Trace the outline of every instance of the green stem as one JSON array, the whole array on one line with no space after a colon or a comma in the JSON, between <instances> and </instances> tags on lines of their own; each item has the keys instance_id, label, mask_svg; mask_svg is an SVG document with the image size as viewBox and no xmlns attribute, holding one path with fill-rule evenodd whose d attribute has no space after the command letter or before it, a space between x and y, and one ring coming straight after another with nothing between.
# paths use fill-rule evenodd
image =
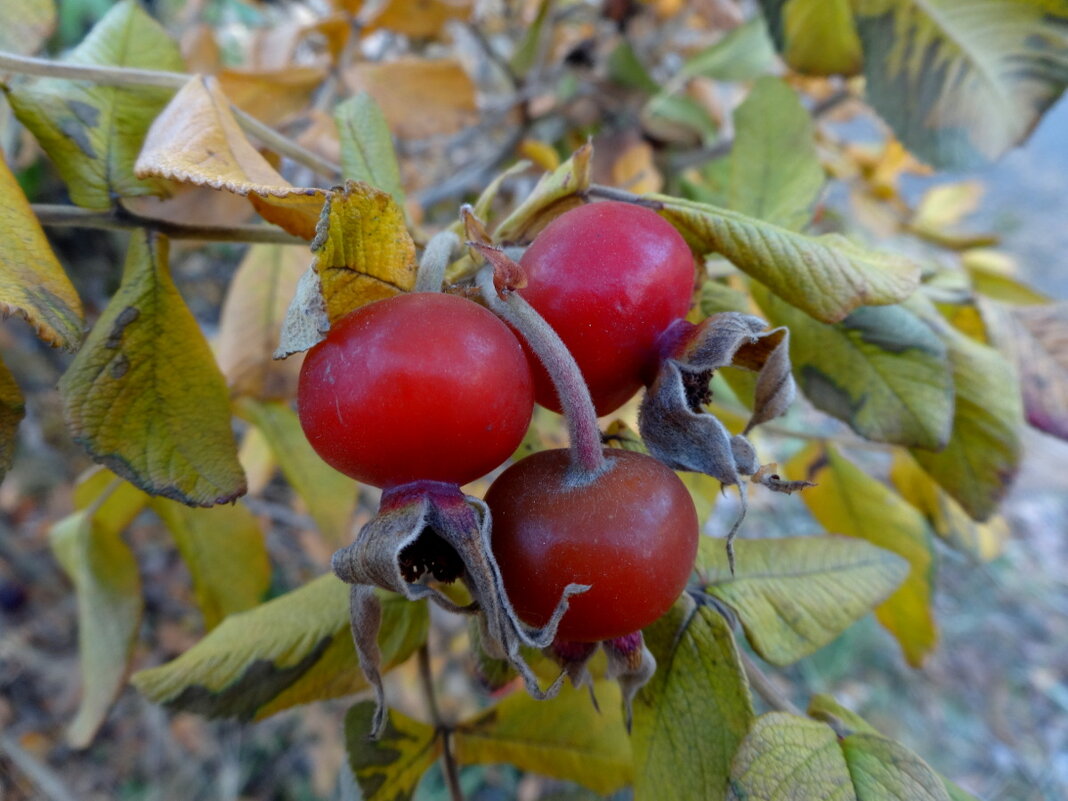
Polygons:
<instances>
[{"instance_id":1,"label":"green stem","mask_svg":"<svg viewBox=\"0 0 1068 801\"><path fill-rule=\"evenodd\" d=\"M32 208L42 225L53 227L74 227L109 230L127 230L139 228L149 228L173 239L302 245L307 246L308 242L271 225L253 224L226 226L205 226L189 225L145 217L133 213L119 207L100 211L68 205L33 204Z\"/></svg>"}]
</instances>

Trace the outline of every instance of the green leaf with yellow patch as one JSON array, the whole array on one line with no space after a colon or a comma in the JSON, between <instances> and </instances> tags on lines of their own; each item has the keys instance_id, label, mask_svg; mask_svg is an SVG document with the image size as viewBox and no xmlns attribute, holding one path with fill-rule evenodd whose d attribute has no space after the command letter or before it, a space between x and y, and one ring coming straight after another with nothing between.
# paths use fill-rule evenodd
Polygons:
<instances>
[{"instance_id":1,"label":"green leaf with yellow patch","mask_svg":"<svg viewBox=\"0 0 1068 801\"><path fill-rule=\"evenodd\" d=\"M298 417L288 404L277 402L257 402L244 398L238 405L238 412L251 421L266 438L286 478L305 504L310 515L325 538L339 547L353 540L350 526L358 495L358 486L355 481L326 464L310 445L301 428Z\"/></svg>"},{"instance_id":2,"label":"green leaf with yellow patch","mask_svg":"<svg viewBox=\"0 0 1068 801\"><path fill-rule=\"evenodd\" d=\"M857 539L832 536L737 541L735 545L736 569L732 576L721 541L706 537L701 538L698 563L706 583L705 591L735 610L755 651L769 663L787 666L823 647L892 594L908 576L909 564L897 555Z\"/></svg>"},{"instance_id":3,"label":"green leaf with yellow patch","mask_svg":"<svg viewBox=\"0 0 1068 801\"><path fill-rule=\"evenodd\" d=\"M536 234L557 216L583 203L582 193L590 186L591 174L592 145L587 143L576 150L569 159L552 172L544 174L528 197L513 210L492 232L496 243L518 243L532 240Z\"/></svg>"},{"instance_id":4,"label":"green leaf with yellow patch","mask_svg":"<svg viewBox=\"0 0 1068 801\"><path fill-rule=\"evenodd\" d=\"M926 299L917 296L909 306L934 328L947 346L956 400L952 431L947 445L938 452L913 448L911 452L916 461L957 501L974 520L984 521L990 518L1007 492L1019 468L1022 448L1020 438L1024 420L1019 380L1013 367L997 350L977 342L948 324Z\"/></svg>"},{"instance_id":5,"label":"green leaf with yellow patch","mask_svg":"<svg viewBox=\"0 0 1068 801\"><path fill-rule=\"evenodd\" d=\"M141 583L135 556L122 537L123 531L144 506L146 497L134 487L106 471L98 470L86 475L75 488L75 500L78 510L54 525L49 534L51 550L74 586L77 600L79 652L82 681L82 697L77 714L67 730L67 740L78 749L88 746L103 723L112 704L124 686L142 615Z\"/></svg>"},{"instance_id":6,"label":"green leaf with yellow patch","mask_svg":"<svg viewBox=\"0 0 1068 801\"><path fill-rule=\"evenodd\" d=\"M191 508L164 498L155 498L151 506L168 528L191 575L194 595L207 629L212 629L228 615L251 608L260 602L270 583L270 567L262 530L255 516L241 503L210 508Z\"/></svg>"},{"instance_id":7,"label":"green leaf with yellow patch","mask_svg":"<svg viewBox=\"0 0 1068 801\"><path fill-rule=\"evenodd\" d=\"M816 151L811 117L802 105L795 91L780 79L768 76L757 81L742 104L734 111L735 141L729 158L730 168L727 199L730 208L791 230L801 230L809 223L814 205L822 190L825 178Z\"/></svg>"},{"instance_id":8,"label":"green leaf with yellow patch","mask_svg":"<svg viewBox=\"0 0 1068 801\"><path fill-rule=\"evenodd\" d=\"M169 275L167 240L140 229L131 238L121 284L59 384L68 426L75 439L98 461L147 492L194 506L228 502L246 491L231 425L228 393L209 346Z\"/></svg>"},{"instance_id":9,"label":"green leaf with yellow patch","mask_svg":"<svg viewBox=\"0 0 1068 801\"><path fill-rule=\"evenodd\" d=\"M403 205L405 196L401 182L400 171L389 128L381 108L367 92L359 92L336 107L333 114L339 130L342 173L345 179L364 182L391 195L397 204Z\"/></svg>"},{"instance_id":10,"label":"green leaf with yellow patch","mask_svg":"<svg viewBox=\"0 0 1068 801\"><path fill-rule=\"evenodd\" d=\"M732 768L728 801L788 801L792 799L832 798L838 801L950 801L940 777L922 760L900 744L876 734L857 733L842 737L826 723L780 712L772 712L758 718L739 749Z\"/></svg>"},{"instance_id":11,"label":"green leaf with yellow patch","mask_svg":"<svg viewBox=\"0 0 1068 801\"><path fill-rule=\"evenodd\" d=\"M991 561L1000 555L1010 535L1009 525L1005 518L999 515L993 517L984 523L975 522L905 451L896 450L894 454L890 474L891 481L899 493L910 503L922 512L937 535L953 548L968 554L982 562Z\"/></svg>"},{"instance_id":12,"label":"green leaf with yellow patch","mask_svg":"<svg viewBox=\"0 0 1068 801\"><path fill-rule=\"evenodd\" d=\"M7 95L19 120L31 131L54 162L75 204L94 209L111 208L115 198L166 194L160 181L137 179L132 168L150 125L174 93L173 89L148 86L116 86L59 78L34 78L7 86ZM185 68L178 47L165 32L134 0L124 0L114 5L64 61L72 64L181 72Z\"/></svg>"},{"instance_id":13,"label":"green leaf with yellow patch","mask_svg":"<svg viewBox=\"0 0 1068 801\"><path fill-rule=\"evenodd\" d=\"M135 673L131 682L149 699L177 710L194 712L213 718L261 719L291 706L354 693L369 687L358 664L349 624L349 588L330 573L252 609L229 616L194 646L168 664ZM379 642L386 670L404 661L425 639L429 621L425 604L410 602L398 596L382 593L383 620Z\"/></svg>"},{"instance_id":14,"label":"green leaf with yellow patch","mask_svg":"<svg viewBox=\"0 0 1068 801\"><path fill-rule=\"evenodd\" d=\"M901 256L867 249L837 234L806 236L735 211L663 195L647 195L646 199L656 204L660 214L675 226L698 254L714 252L725 256L739 269L765 284L772 292L818 320L829 323L837 322L862 305L891 305L909 297L919 285L920 267Z\"/></svg>"},{"instance_id":15,"label":"green leaf with yellow patch","mask_svg":"<svg viewBox=\"0 0 1068 801\"><path fill-rule=\"evenodd\" d=\"M915 314L901 306L865 306L854 311L840 322L829 326L814 319L756 285L752 293L772 325L789 327L792 370L802 391L817 408L847 423L858 434L871 440L936 449L945 446L950 436L954 413L954 390L947 349L937 334Z\"/></svg>"},{"instance_id":16,"label":"green leaf with yellow patch","mask_svg":"<svg viewBox=\"0 0 1068 801\"><path fill-rule=\"evenodd\" d=\"M909 664L919 666L938 640L932 609L934 566L930 532L921 513L886 486L866 473L829 446L813 443L792 459L784 468L789 478L815 482L816 486L806 488L800 495L817 521L829 532L865 540L880 548L897 554L907 560L911 569L903 583L875 611L876 617L897 639Z\"/></svg>"},{"instance_id":17,"label":"green leaf with yellow patch","mask_svg":"<svg viewBox=\"0 0 1068 801\"><path fill-rule=\"evenodd\" d=\"M84 318L80 298L51 249L44 232L23 192L0 152L0 315L18 313L27 319L42 339L52 345L74 351L81 341Z\"/></svg>"},{"instance_id":18,"label":"green leaf with yellow patch","mask_svg":"<svg viewBox=\"0 0 1068 801\"><path fill-rule=\"evenodd\" d=\"M849 0L761 0L761 5L773 38L786 63L797 72L812 75L857 74L862 67L863 55Z\"/></svg>"},{"instance_id":19,"label":"green leaf with yellow patch","mask_svg":"<svg viewBox=\"0 0 1068 801\"><path fill-rule=\"evenodd\" d=\"M395 710L389 710L384 730L380 738L372 740L369 736L375 711L375 702L363 701L350 708L345 718L345 740L349 767L361 791L361 797L367 801L407 801L411 799L423 775L441 753L442 743L434 727L414 720Z\"/></svg>"},{"instance_id":20,"label":"green leaf with yellow patch","mask_svg":"<svg viewBox=\"0 0 1068 801\"><path fill-rule=\"evenodd\" d=\"M651 681L639 691L634 704L633 736L635 801L706 798L720 797L727 786L731 760L749 728L754 716L748 684L728 622L716 609L685 594L665 616L644 631L646 644L658 663Z\"/></svg>"},{"instance_id":21,"label":"green leaf with yellow patch","mask_svg":"<svg viewBox=\"0 0 1068 801\"><path fill-rule=\"evenodd\" d=\"M602 681L592 686L599 708L594 708L589 688L564 687L556 698L540 702L522 691L513 693L488 710L456 727L453 743L457 760L462 764L509 763L523 770L578 783L600 795L609 795L632 781L631 744L623 723L621 694L617 683Z\"/></svg>"},{"instance_id":22,"label":"green leaf with yellow patch","mask_svg":"<svg viewBox=\"0 0 1068 801\"><path fill-rule=\"evenodd\" d=\"M311 247L315 257L313 267L318 274L328 317L332 323L364 305L412 290L416 276L415 245L406 227L403 211L390 195L367 184L348 181L343 189L327 196Z\"/></svg>"},{"instance_id":23,"label":"green leaf with yellow patch","mask_svg":"<svg viewBox=\"0 0 1068 801\"><path fill-rule=\"evenodd\" d=\"M852 4L864 54L867 98L909 149L934 166L959 170L998 157L1025 139L1046 109L1054 103L1068 84L1068 10L1063 3L1038 0L988 0L982 3L962 3L952 0L855 0Z\"/></svg>"},{"instance_id":24,"label":"green leaf with yellow patch","mask_svg":"<svg viewBox=\"0 0 1068 801\"><path fill-rule=\"evenodd\" d=\"M23 397L19 387L7 366L0 359L0 483L13 463L18 425L24 416L25 411Z\"/></svg>"}]
</instances>

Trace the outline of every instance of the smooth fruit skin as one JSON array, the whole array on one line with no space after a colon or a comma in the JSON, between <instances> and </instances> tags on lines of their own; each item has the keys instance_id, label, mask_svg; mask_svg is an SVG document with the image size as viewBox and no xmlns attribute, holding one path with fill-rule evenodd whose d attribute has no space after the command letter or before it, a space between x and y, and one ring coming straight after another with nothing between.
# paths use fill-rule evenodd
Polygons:
<instances>
[{"instance_id":1,"label":"smooth fruit skin","mask_svg":"<svg viewBox=\"0 0 1068 801\"><path fill-rule=\"evenodd\" d=\"M547 320L570 350L588 384L598 415L605 415L622 405L655 373L657 357L656 338L675 320L685 316L690 307L695 277L694 259L684 239L669 223L648 208L615 201L589 204L568 211L551 222L536 238L520 260L529 282L519 293ZM535 377L535 394L538 404L560 412L557 395L547 374L533 355L529 353Z\"/></svg>"},{"instance_id":2,"label":"smooth fruit skin","mask_svg":"<svg viewBox=\"0 0 1068 801\"><path fill-rule=\"evenodd\" d=\"M698 519L689 491L672 471L648 455L613 449L604 451L612 469L585 486L568 487L569 452L562 450L541 451L512 465L492 484L485 499L492 513L492 548L502 573L506 591L520 619L533 626L545 625L568 583L590 584L591 589L570 599L571 606L560 622L557 640L594 642L619 637L642 629L666 612L684 589L693 567L698 541Z\"/></svg>"},{"instance_id":3,"label":"smooth fruit skin","mask_svg":"<svg viewBox=\"0 0 1068 801\"><path fill-rule=\"evenodd\" d=\"M527 361L515 335L488 310L464 298L436 293L417 293L398 296L362 307L333 325L327 338L308 352L298 380L298 412L306 437L322 458L338 470L365 483L386 489L419 480L465 484L496 468L514 452L525 434L533 409L533 384Z\"/></svg>"}]
</instances>

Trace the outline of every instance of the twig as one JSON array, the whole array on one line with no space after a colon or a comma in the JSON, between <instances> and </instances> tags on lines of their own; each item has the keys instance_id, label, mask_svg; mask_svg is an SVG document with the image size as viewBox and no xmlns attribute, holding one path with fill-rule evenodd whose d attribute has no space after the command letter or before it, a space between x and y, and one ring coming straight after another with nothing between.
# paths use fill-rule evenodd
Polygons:
<instances>
[{"instance_id":1,"label":"twig","mask_svg":"<svg viewBox=\"0 0 1068 801\"><path fill-rule=\"evenodd\" d=\"M181 88L194 76L182 73L128 68L124 67L84 65L23 56L0 51L0 71L49 77L88 81L96 84L128 87L149 86L177 89ZM312 152L231 104L230 108L243 130L269 147L331 180L338 180L341 175L340 167Z\"/></svg>"},{"instance_id":2,"label":"twig","mask_svg":"<svg viewBox=\"0 0 1068 801\"><path fill-rule=\"evenodd\" d=\"M740 660L750 685L763 700L774 709L780 711L803 717L805 713L784 695L765 673L758 667L748 654L739 649L738 652Z\"/></svg>"},{"instance_id":3,"label":"twig","mask_svg":"<svg viewBox=\"0 0 1068 801\"><path fill-rule=\"evenodd\" d=\"M32 208L42 225L57 227L76 227L111 230L125 230L137 228L148 228L174 239L280 244L292 244L307 245L306 241L271 225L257 224L242 224L231 226L205 226L189 225L142 216L119 207L108 210L100 211L68 205L42 204L33 204Z\"/></svg>"},{"instance_id":4,"label":"twig","mask_svg":"<svg viewBox=\"0 0 1068 801\"><path fill-rule=\"evenodd\" d=\"M0 753L6 754L9 761L50 801L76 801L76 798L57 773L46 764L40 761L18 744L14 737L8 734L0 734Z\"/></svg>"},{"instance_id":5,"label":"twig","mask_svg":"<svg viewBox=\"0 0 1068 801\"><path fill-rule=\"evenodd\" d=\"M430 662L429 647L425 641L418 650L418 665L420 678L422 683L431 717L436 729L441 734L443 747L442 752L443 773L452 801L465 801L460 783L458 767L452 750L451 735L451 729L444 723L437 702Z\"/></svg>"}]
</instances>

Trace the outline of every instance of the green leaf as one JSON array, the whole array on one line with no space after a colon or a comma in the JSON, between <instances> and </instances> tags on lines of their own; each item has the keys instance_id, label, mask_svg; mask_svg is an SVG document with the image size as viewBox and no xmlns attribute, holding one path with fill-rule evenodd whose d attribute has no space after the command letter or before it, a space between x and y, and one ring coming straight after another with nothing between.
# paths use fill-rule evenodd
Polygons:
<instances>
[{"instance_id":1,"label":"green leaf","mask_svg":"<svg viewBox=\"0 0 1068 801\"><path fill-rule=\"evenodd\" d=\"M18 119L31 131L54 162L75 204L96 209L110 208L115 198L166 194L162 184L156 180L139 180L133 176L133 166L150 124L174 93L173 89L146 86L122 87L56 78L39 78L11 85L6 92ZM181 72L185 68L177 46L160 26L132 0L117 2L64 61L72 64L121 67Z\"/></svg>"},{"instance_id":2,"label":"green leaf","mask_svg":"<svg viewBox=\"0 0 1068 801\"><path fill-rule=\"evenodd\" d=\"M761 0L761 5L776 44L787 64L797 72L813 75L856 74L862 66L863 56L849 0Z\"/></svg>"},{"instance_id":3,"label":"green leaf","mask_svg":"<svg viewBox=\"0 0 1068 801\"><path fill-rule=\"evenodd\" d=\"M67 732L67 738L75 748L87 747L106 718L109 709L124 685L142 614L141 584L135 555L121 537L122 532L144 505L144 494L102 470L76 488L76 501L84 507L54 525L50 532L50 545L57 560L74 585L77 599L79 651L82 680L82 697L78 712Z\"/></svg>"},{"instance_id":4,"label":"green leaf","mask_svg":"<svg viewBox=\"0 0 1068 801\"><path fill-rule=\"evenodd\" d=\"M642 125L660 138L675 141L681 140L686 141L691 140L696 144L708 143L714 139L718 131L718 127L706 108L692 98L685 95L675 94L668 90L664 90L650 99L641 110Z\"/></svg>"},{"instance_id":5,"label":"green leaf","mask_svg":"<svg viewBox=\"0 0 1068 801\"><path fill-rule=\"evenodd\" d=\"M653 79L627 39L621 39L609 55L607 66L609 74L614 81L622 86L644 92L648 94L656 94L660 89L658 83Z\"/></svg>"},{"instance_id":6,"label":"green leaf","mask_svg":"<svg viewBox=\"0 0 1068 801\"><path fill-rule=\"evenodd\" d=\"M923 517L917 510L887 487L838 454L833 448L814 443L791 460L785 471L789 477L814 481L817 486L806 488L801 496L817 521L829 532L862 539L905 558L910 566L908 577L890 597L876 608L876 617L897 639L909 664L918 667L936 643L937 633L931 607L934 567L930 533Z\"/></svg>"},{"instance_id":7,"label":"green leaf","mask_svg":"<svg viewBox=\"0 0 1068 801\"><path fill-rule=\"evenodd\" d=\"M825 176L816 152L811 119L794 90L779 78L765 77L757 81L745 100L734 113L736 135L730 156L730 174L728 188L728 204L730 208L791 230L802 230L811 219L812 209L822 190Z\"/></svg>"},{"instance_id":8,"label":"green leaf","mask_svg":"<svg viewBox=\"0 0 1068 801\"><path fill-rule=\"evenodd\" d=\"M823 723L779 712L772 712L760 717L740 747L732 769L728 801L781 801L823 798L838 801L949 801L941 780L922 760L899 744L875 734L852 734L840 740L834 729Z\"/></svg>"},{"instance_id":9,"label":"green leaf","mask_svg":"<svg viewBox=\"0 0 1068 801\"><path fill-rule=\"evenodd\" d=\"M52 345L74 351L81 341L84 318L79 296L55 256L42 228L16 179L8 167L0 149L0 316L17 312L27 319L42 339Z\"/></svg>"},{"instance_id":10,"label":"green leaf","mask_svg":"<svg viewBox=\"0 0 1068 801\"><path fill-rule=\"evenodd\" d=\"M589 143L577 149L570 158L553 171L543 175L528 197L513 210L493 231L494 241L500 243L520 242L531 239L556 216L583 203L581 194L590 186L592 147Z\"/></svg>"},{"instance_id":11,"label":"green leaf","mask_svg":"<svg viewBox=\"0 0 1068 801\"><path fill-rule=\"evenodd\" d=\"M854 0L855 20L864 50L867 97L908 149L937 167L961 169L998 157L1024 140L1047 108L1059 97L1068 81L1068 12L1063 3L1038 0L991 0L981 3L961 3L956 0Z\"/></svg>"},{"instance_id":12,"label":"green leaf","mask_svg":"<svg viewBox=\"0 0 1068 801\"><path fill-rule=\"evenodd\" d=\"M677 228L694 250L700 254L715 252L725 256L739 269L760 281L780 297L818 320L829 323L837 322L861 305L890 305L909 297L918 286L920 273L918 266L898 255L868 250L837 234L828 234L814 237L796 233L738 212L662 195L648 195L647 199L660 204L660 213Z\"/></svg>"},{"instance_id":13,"label":"green leaf","mask_svg":"<svg viewBox=\"0 0 1068 801\"><path fill-rule=\"evenodd\" d=\"M228 393L209 346L169 275L167 239L139 229L132 235L122 282L59 384L70 433L99 461L147 492L194 506L228 502L245 492L245 482L231 429Z\"/></svg>"},{"instance_id":14,"label":"green leaf","mask_svg":"<svg viewBox=\"0 0 1068 801\"><path fill-rule=\"evenodd\" d=\"M461 764L511 763L519 769L578 783L601 795L609 795L632 781L631 745L623 724L621 696L618 685L612 682L599 682L593 688L600 710L594 707L588 688L565 687L552 701L537 701L522 691L514 693L473 719L460 724L456 729L453 742L457 759Z\"/></svg>"},{"instance_id":15,"label":"green leaf","mask_svg":"<svg viewBox=\"0 0 1068 801\"><path fill-rule=\"evenodd\" d=\"M17 428L25 413L23 397L19 387L6 365L0 359L0 483L14 461Z\"/></svg>"},{"instance_id":16,"label":"green leaf","mask_svg":"<svg viewBox=\"0 0 1068 801\"><path fill-rule=\"evenodd\" d=\"M412 797L421 778L441 752L442 744L433 727L416 721L394 710L388 711L388 720L381 737L375 741L368 737L375 711L375 702L365 701L350 707L345 720L345 737L349 766L366 801L406 801Z\"/></svg>"},{"instance_id":17,"label":"green leaf","mask_svg":"<svg viewBox=\"0 0 1068 801\"><path fill-rule=\"evenodd\" d=\"M310 445L302 430L296 413L286 404L278 402L257 402L243 398L238 407L241 414L246 417L264 434L287 480L302 499L320 531L329 542L341 545L351 541L351 521L357 500L358 485L355 481L326 464Z\"/></svg>"},{"instance_id":18,"label":"green leaf","mask_svg":"<svg viewBox=\"0 0 1068 801\"><path fill-rule=\"evenodd\" d=\"M0 6L0 51L10 52L29 55L34 53L54 31L56 24L57 12L54 0L5 0Z\"/></svg>"},{"instance_id":19,"label":"green leaf","mask_svg":"<svg viewBox=\"0 0 1068 801\"><path fill-rule=\"evenodd\" d=\"M744 81L751 80L769 71L774 63L775 54L764 20L757 17L735 28L713 45L690 57L683 65L680 78L686 79L698 76L703 76L722 81Z\"/></svg>"},{"instance_id":20,"label":"green leaf","mask_svg":"<svg viewBox=\"0 0 1068 801\"><path fill-rule=\"evenodd\" d=\"M149 699L175 709L198 713L210 717L226 717L244 720L260 719L297 704L355 693L368 687L359 666L349 628L348 587L330 573L246 612L232 614L189 650L168 664L135 673L131 682ZM383 617L380 645L386 670L404 661L424 639L429 625L425 604L409 602L398 596L383 594Z\"/></svg>"},{"instance_id":21,"label":"green leaf","mask_svg":"<svg viewBox=\"0 0 1068 801\"><path fill-rule=\"evenodd\" d=\"M834 326L819 322L755 285L752 293L772 325L790 328L790 354L793 372L801 389L817 408L849 424L851 428L866 439L935 449L945 446L949 439L954 415L954 390L947 349L936 333L918 317L903 306L861 307Z\"/></svg>"},{"instance_id":22,"label":"green leaf","mask_svg":"<svg viewBox=\"0 0 1068 801\"><path fill-rule=\"evenodd\" d=\"M698 558L707 583L706 591L735 610L755 651L768 662L778 665L788 665L820 649L897 590L909 572L909 565L899 556L856 539L826 536L822 537L797 537L769 540L739 540L735 545L737 568L732 577L721 541L703 536Z\"/></svg>"},{"instance_id":23,"label":"green leaf","mask_svg":"<svg viewBox=\"0 0 1068 801\"><path fill-rule=\"evenodd\" d=\"M919 298L914 308L934 326L947 345L956 395L956 408L949 442L940 452L912 449L912 454L919 463L976 521L988 520L1008 490L1019 466L1022 448L1020 438L1024 420L1019 381L1011 365L995 350L979 343L945 323L931 307L920 305Z\"/></svg>"},{"instance_id":24,"label":"green leaf","mask_svg":"<svg viewBox=\"0 0 1068 801\"><path fill-rule=\"evenodd\" d=\"M404 196L399 167L389 128L381 109L368 92L360 92L336 107L334 114L340 138L342 175L345 179L362 181L390 194L398 205L404 206Z\"/></svg>"},{"instance_id":25,"label":"green leaf","mask_svg":"<svg viewBox=\"0 0 1068 801\"><path fill-rule=\"evenodd\" d=\"M633 739L636 801L706 798L720 797L727 782L731 761L754 716L748 686L731 631L723 616L709 605L697 604L691 596L685 594L672 610L644 632L647 646L657 660L657 672L635 698Z\"/></svg>"},{"instance_id":26,"label":"green leaf","mask_svg":"<svg viewBox=\"0 0 1068 801\"><path fill-rule=\"evenodd\" d=\"M151 506L168 528L191 575L195 599L203 615L206 628L210 630L228 615L254 607L267 591L270 581L270 567L263 534L256 518L243 504L225 505L207 509L194 509L163 498L155 498Z\"/></svg>"},{"instance_id":27,"label":"green leaf","mask_svg":"<svg viewBox=\"0 0 1068 801\"><path fill-rule=\"evenodd\" d=\"M532 69L536 62L541 49L547 16L553 3L549 0L541 0L534 21L527 28L525 34L512 55L509 66L517 76L523 77Z\"/></svg>"},{"instance_id":28,"label":"green leaf","mask_svg":"<svg viewBox=\"0 0 1068 801\"><path fill-rule=\"evenodd\" d=\"M878 731L857 714L837 703L833 697L823 694L811 697L807 714L816 719L828 722L840 730L878 735ZM943 776L938 776L951 801L978 801L978 799L965 791L953 782Z\"/></svg>"}]
</instances>

